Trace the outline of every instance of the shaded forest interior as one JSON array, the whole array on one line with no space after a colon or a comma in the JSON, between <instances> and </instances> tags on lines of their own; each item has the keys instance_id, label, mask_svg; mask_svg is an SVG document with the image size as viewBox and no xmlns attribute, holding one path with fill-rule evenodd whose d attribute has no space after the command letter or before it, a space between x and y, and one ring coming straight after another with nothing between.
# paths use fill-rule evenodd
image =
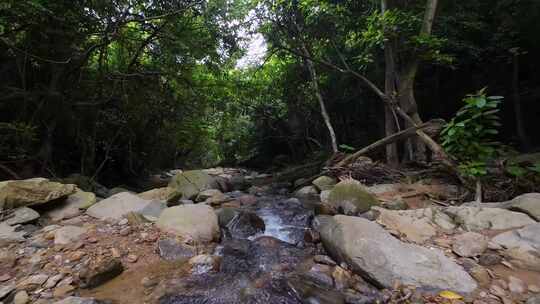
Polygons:
<instances>
[{"instance_id":1,"label":"shaded forest interior","mask_svg":"<svg viewBox=\"0 0 540 304\"><path fill-rule=\"evenodd\" d=\"M388 91L388 55L393 55L396 73L403 73L410 62L418 62L418 71L411 88L422 122L438 117L449 121L462 106L464 97L486 87L486 95L504 97L499 113L501 126L494 138L518 152L534 152L540 144L540 136L535 127L540 113L540 57L540 22L540 2L533 0L431 1L278 1L255 0L167 1L125 0L105 1L9 0L0 2L0 180L38 176L63 176L78 173L111 185L139 176L165 169L236 165L264 168L300 163L311 157L332 155L332 143L319 105L325 105L340 151L350 153L385 137L385 107L378 96L347 68L366 77L390 96L398 91ZM238 65L249 49L251 35L262 34L266 43L266 54L255 64ZM435 4L436 13L430 32L422 32L429 3ZM384 148L369 155L377 160L385 160ZM398 146L400 161L405 160L405 142ZM409 123L396 116L400 131Z\"/></svg>"}]
</instances>

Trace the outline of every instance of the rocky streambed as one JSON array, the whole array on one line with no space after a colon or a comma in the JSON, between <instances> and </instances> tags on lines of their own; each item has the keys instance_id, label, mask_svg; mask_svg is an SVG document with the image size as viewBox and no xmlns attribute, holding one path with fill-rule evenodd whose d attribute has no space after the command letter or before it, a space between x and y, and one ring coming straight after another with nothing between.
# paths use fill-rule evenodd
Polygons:
<instances>
[{"instance_id":1,"label":"rocky streambed","mask_svg":"<svg viewBox=\"0 0 540 304\"><path fill-rule=\"evenodd\" d=\"M453 195L453 189L439 184L391 184L368 187L351 180L337 181L330 177L320 178L291 195L289 184L267 184L268 175L249 174L240 170L211 169L203 171L177 172L167 187L136 194L116 188L101 199L74 186L42 180L31 180L18 184L0 183L0 204L9 208L0 224L0 303L271 303L476 303L538 303L540 287L540 224L537 217L540 206L540 194L528 194L508 202L481 205L441 206L441 197ZM438 197L436 206L429 198Z\"/></svg>"}]
</instances>

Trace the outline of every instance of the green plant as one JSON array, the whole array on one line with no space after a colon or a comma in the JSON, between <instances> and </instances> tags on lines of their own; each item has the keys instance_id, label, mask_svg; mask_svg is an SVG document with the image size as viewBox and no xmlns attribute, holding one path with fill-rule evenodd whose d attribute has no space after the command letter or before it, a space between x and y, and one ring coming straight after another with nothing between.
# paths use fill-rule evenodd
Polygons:
<instances>
[{"instance_id":1,"label":"green plant","mask_svg":"<svg viewBox=\"0 0 540 304\"><path fill-rule=\"evenodd\" d=\"M499 143L494 140L494 136L499 133L497 129L501 126L497 113L500 112L498 108L503 98L502 96L486 96L484 88L475 94L467 95L464 99L465 105L457 112L455 117L450 122L446 124L441 133L443 141L442 145L446 151L457 159L460 163L460 169L464 175L477 178L487 174L487 162L496 156Z\"/></svg>"}]
</instances>

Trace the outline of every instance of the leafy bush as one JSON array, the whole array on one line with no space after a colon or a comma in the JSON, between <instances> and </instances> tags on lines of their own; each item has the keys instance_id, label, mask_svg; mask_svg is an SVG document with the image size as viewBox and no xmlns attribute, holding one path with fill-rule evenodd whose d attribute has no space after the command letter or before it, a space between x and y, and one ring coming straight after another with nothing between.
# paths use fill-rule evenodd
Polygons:
<instances>
[{"instance_id":1,"label":"leafy bush","mask_svg":"<svg viewBox=\"0 0 540 304\"><path fill-rule=\"evenodd\" d=\"M500 111L498 107L503 99L503 96L486 96L484 88L475 94L468 95L463 100L465 104L456 114L456 115L444 128L441 134L443 140L442 144L446 151L457 159L460 163L460 169L464 175L475 177L480 177L487 174L486 166L488 161L492 159L496 156L499 143L494 140L494 136L498 134L497 128L501 126L497 113Z\"/></svg>"}]
</instances>

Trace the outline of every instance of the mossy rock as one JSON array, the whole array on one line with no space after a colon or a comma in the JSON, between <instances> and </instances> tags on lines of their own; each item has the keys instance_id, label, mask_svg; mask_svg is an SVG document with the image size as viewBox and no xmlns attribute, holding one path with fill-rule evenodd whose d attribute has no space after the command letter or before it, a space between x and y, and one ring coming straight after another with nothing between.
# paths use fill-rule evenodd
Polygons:
<instances>
[{"instance_id":1,"label":"mossy rock","mask_svg":"<svg viewBox=\"0 0 540 304\"><path fill-rule=\"evenodd\" d=\"M328 190L332 189L337 183L337 181L335 178L327 176L321 176L313 180L312 184L316 187L321 191Z\"/></svg>"},{"instance_id":2,"label":"mossy rock","mask_svg":"<svg viewBox=\"0 0 540 304\"><path fill-rule=\"evenodd\" d=\"M186 171L178 174L171 179L169 186L182 194L182 199L193 199L197 196L199 192L209 189L218 189L219 185L213 177L201 170L192 170L190 171Z\"/></svg>"},{"instance_id":3,"label":"mossy rock","mask_svg":"<svg viewBox=\"0 0 540 304\"><path fill-rule=\"evenodd\" d=\"M74 193L76 190L76 186L72 184L64 184L50 181L44 178L32 178L34 179L8 181L0 183L0 210L5 209L17 208L21 207L39 205L62 198Z\"/></svg>"},{"instance_id":4,"label":"mossy rock","mask_svg":"<svg viewBox=\"0 0 540 304\"><path fill-rule=\"evenodd\" d=\"M348 215L356 215L368 211L373 206L378 206L379 202L372 194L368 192L364 186L359 182L352 179L342 181L335 186L331 191L328 198L328 203L340 213Z\"/></svg>"}]
</instances>

